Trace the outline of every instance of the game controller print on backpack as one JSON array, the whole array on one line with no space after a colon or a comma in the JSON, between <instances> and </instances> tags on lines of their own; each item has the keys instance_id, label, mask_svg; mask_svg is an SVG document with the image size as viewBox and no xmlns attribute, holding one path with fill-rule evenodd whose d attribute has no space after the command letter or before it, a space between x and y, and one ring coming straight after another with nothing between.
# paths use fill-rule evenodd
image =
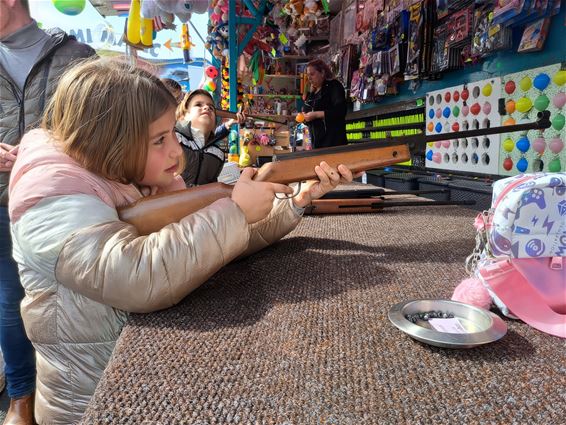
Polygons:
<instances>
[{"instance_id":1,"label":"game controller print on backpack","mask_svg":"<svg viewBox=\"0 0 566 425\"><path fill-rule=\"evenodd\" d=\"M522 320L537 329L550 334L566 338L566 246L566 172L556 173L537 173L521 175L503 179L494 183L492 206L490 210L479 214L474 224L477 230L476 248L467 260L467 267L473 277L462 282L455 290L453 299L487 308L492 300L505 315ZM489 297L483 296L487 290ZM487 305L479 305L487 300Z\"/></svg>"}]
</instances>

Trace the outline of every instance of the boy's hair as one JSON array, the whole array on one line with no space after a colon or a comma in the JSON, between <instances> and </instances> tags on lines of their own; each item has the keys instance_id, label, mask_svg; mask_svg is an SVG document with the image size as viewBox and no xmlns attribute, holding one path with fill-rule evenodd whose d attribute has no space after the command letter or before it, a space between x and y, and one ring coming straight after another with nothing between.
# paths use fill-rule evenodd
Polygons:
<instances>
[{"instance_id":1,"label":"boy's hair","mask_svg":"<svg viewBox=\"0 0 566 425\"><path fill-rule=\"evenodd\" d=\"M189 109L191 101L195 96L200 95L208 97L212 101L214 106L214 100L211 94L207 90L201 89L197 89L186 93L181 103L177 106L176 116L177 120L181 120L186 114ZM215 115L216 117L216 112Z\"/></svg>"},{"instance_id":2,"label":"boy's hair","mask_svg":"<svg viewBox=\"0 0 566 425\"><path fill-rule=\"evenodd\" d=\"M307 68L311 67L315 69L319 72L323 74L326 80L329 80L334 78L334 76L330 68L323 60L319 59L315 59L307 63Z\"/></svg>"},{"instance_id":3,"label":"boy's hair","mask_svg":"<svg viewBox=\"0 0 566 425\"><path fill-rule=\"evenodd\" d=\"M161 80L165 86L170 92L177 101L177 104L181 102L183 98L183 92L182 87L176 80L169 78L161 78Z\"/></svg>"},{"instance_id":4,"label":"boy's hair","mask_svg":"<svg viewBox=\"0 0 566 425\"><path fill-rule=\"evenodd\" d=\"M168 109L177 107L175 100L159 78L146 71L115 59L107 58L97 58L84 61L66 72L62 77L56 90L45 111L42 124L63 147L64 152L86 169L108 179L125 183L136 183L143 179L147 157L149 137L149 125L165 113Z\"/></svg>"}]
</instances>

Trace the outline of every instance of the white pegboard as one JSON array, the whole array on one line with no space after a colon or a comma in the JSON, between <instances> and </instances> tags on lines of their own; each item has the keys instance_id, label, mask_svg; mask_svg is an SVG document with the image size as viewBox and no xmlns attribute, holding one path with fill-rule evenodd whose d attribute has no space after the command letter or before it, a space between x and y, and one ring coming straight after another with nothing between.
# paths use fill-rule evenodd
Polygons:
<instances>
[{"instance_id":1,"label":"white pegboard","mask_svg":"<svg viewBox=\"0 0 566 425\"><path fill-rule=\"evenodd\" d=\"M500 139L499 135L482 136L473 138L453 140L449 137L451 132L501 126L501 120L498 110L498 101L501 91L501 81L499 77L452 87L427 93L426 98L426 135L447 134L446 140L428 144L426 150L426 167L435 169L488 174L497 174L498 170L500 146Z\"/></svg>"}]
</instances>

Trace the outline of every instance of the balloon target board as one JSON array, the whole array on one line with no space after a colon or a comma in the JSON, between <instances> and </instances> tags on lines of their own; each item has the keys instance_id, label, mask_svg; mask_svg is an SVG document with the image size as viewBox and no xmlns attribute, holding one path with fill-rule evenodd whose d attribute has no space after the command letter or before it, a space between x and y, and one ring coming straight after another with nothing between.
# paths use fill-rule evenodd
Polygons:
<instances>
[{"instance_id":1,"label":"balloon target board","mask_svg":"<svg viewBox=\"0 0 566 425\"><path fill-rule=\"evenodd\" d=\"M512 175L542 171L558 172L566 170L566 155L565 144L566 140L565 119L566 87L566 70L561 70L561 64L557 64L533 69L503 76L501 97L504 103L504 114L502 118L503 125L508 125L536 120L537 113L546 110L550 111L550 120L553 126L543 131L535 130L502 134L499 170L500 175Z\"/></svg>"},{"instance_id":2,"label":"balloon target board","mask_svg":"<svg viewBox=\"0 0 566 425\"><path fill-rule=\"evenodd\" d=\"M457 139L451 139L449 132L465 131L500 126L501 118L498 112L498 100L501 89L501 78L494 78L426 93L426 135L447 133L446 140L427 144L425 164L427 168L488 174L497 174L499 161L500 141L499 135L491 135Z\"/></svg>"}]
</instances>

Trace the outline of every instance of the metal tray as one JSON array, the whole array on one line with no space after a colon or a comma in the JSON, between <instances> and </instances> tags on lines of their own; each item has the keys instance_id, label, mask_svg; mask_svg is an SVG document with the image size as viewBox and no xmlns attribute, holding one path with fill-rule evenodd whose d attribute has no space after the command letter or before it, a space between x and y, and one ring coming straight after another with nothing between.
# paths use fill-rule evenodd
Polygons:
<instances>
[{"instance_id":1,"label":"metal tray","mask_svg":"<svg viewBox=\"0 0 566 425\"><path fill-rule=\"evenodd\" d=\"M470 348L496 341L505 335L507 331L507 325L500 317L484 309L456 301L444 300L422 299L398 303L389 310L388 317L392 324L418 341L435 346L447 348ZM460 323L467 333L452 333L437 331L426 320L418 320L415 324L405 317L431 311L441 312L453 315Z\"/></svg>"}]
</instances>

